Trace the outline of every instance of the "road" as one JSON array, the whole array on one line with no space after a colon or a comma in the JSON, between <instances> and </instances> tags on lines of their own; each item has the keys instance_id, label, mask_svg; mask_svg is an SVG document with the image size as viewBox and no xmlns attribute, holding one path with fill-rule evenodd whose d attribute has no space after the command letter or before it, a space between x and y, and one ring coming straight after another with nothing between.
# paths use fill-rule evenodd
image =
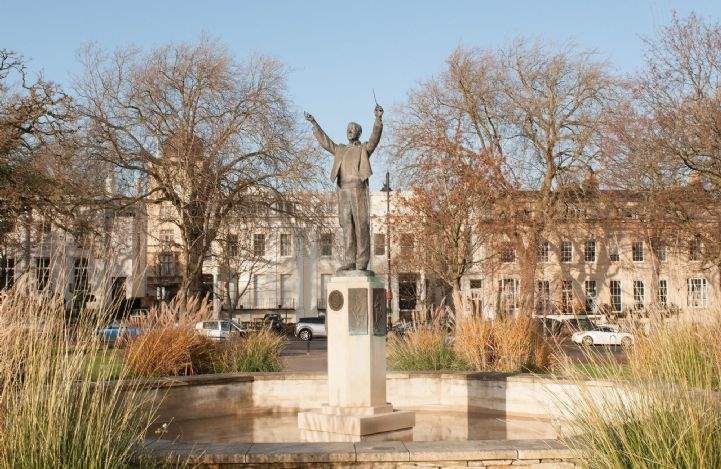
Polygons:
<instances>
[{"instance_id":1,"label":"road","mask_svg":"<svg viewBox=\"0 0 721 469\"><path fill-rule=\"evenodd\" d=\"M327 362L326 357L327 343L325 339L316 339L309 341L301 341L294 337L291 337L281 354L285 371L310 372L327 372Z\"/></svg>"},{"instance_id":2,"label":"road","mask_svg":"<svg viewBox=\"0 0 721 469\"><path fill-rule=\"evenodd\" d=\"M281 354L285 371L310 372L326 372L327 368L326 352L327 348L327 341L324 339L317 339L307 342L301 341L293 337L289 339L288 343ZM566 356L570 358L573 362L586 362L586 355L582 347L569 341L562 344L561 349ZM620 363L626 362L626 356L623 350L619 347L614 347L609 349L610 353L608 356ZM605 357L606 350L599 347L593 349Z\"/></svg>"}]
</instances>

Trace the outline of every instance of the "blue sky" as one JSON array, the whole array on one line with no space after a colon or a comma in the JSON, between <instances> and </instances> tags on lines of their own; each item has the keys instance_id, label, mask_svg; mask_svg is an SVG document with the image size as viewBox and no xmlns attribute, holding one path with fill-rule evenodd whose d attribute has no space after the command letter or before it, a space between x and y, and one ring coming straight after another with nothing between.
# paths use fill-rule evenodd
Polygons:
<instances>
[{"instance_id":1,"label":"blue sky","mask_svg":"<svg viewBox=\"0 0 721 469\"><path fill-rule=\"evenodd\" d=\"M42 69L47 78L66 84L80 70L74 55L82 44L92 40L105 48L115 48L130 44L147 48L173 41L192 41L204 32L223 41L240 58L254 52L275 56L290 66L289 85L291 95L299 110L308 109L337 141L343 140L346 122L354 119L369 131L372 123L373 87L380 102L388 111L405 97L407 90L440 70L447 55L458 45L500 47L516 36L543 37L560 42L573 38L581 47L593 48L610 60L620 72L631 72L642 64L641 37L651 35L656 27L667 23L674 9L683 15L693 11L715 21L721 17L721 0L531 1L372 1L196 1L128 0L120 2L100 1L40 1L1 0L4 19L0 34L0 47L17 51L30 59L33 70ZM379 188L383 164L376 166L372 187Z\"/></svg>"}]
</instances>

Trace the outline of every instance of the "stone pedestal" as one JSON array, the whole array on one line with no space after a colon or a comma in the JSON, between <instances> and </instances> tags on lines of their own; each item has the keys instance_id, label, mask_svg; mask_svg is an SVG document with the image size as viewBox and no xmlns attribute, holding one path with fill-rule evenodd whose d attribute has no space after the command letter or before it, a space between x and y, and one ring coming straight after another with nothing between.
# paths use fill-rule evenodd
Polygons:
<instances>
[{"instance_id":1,"label":"stone pedestal","mask_svg":"<svg viewBox=\"0 0 721 469\"><path fill-rule=\"evenodd\" d=\"M385 289L382 281L366 271L351 271L333 277L328 284L327 312L326 321L328 336L327 342L328 384L329 394L328 403L318 410L298 413L298 424L305 439L315 441L353 441L385 439L407 439L415 422L414 412L394 411L391 404L386 401L386 372L385 343L387 327Z\"/></svg>"}]
</instances>

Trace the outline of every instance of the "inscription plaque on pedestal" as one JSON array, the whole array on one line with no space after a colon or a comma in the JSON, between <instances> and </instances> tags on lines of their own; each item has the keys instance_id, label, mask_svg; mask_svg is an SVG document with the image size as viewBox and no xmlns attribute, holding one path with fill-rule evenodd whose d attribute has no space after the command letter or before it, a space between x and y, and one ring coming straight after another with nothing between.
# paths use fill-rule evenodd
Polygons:
<instances>
[{"instance_id":1,"label":"inscription plaque on pedestal","mask_svg":"<svg viewBox=\"0 0 721 469\"><path fill-rule=\"evenodd\" d=\"M373 311L373 334L377 336L385 336L387 333L387 308L385 296L385 289L379 288L374 288L372 293Z\"/></svg>"},{"instance_id":2,"label":"inscription plaque on pedestal","mask_svg":"<svg viewBox=\"0 0 721 469\"><path fill-rule=\"evenodd\" d=\"M348 291L348 313L349 335L368 335L368 289L364 288L350 288Z\"/></svg>"}]
</instances>

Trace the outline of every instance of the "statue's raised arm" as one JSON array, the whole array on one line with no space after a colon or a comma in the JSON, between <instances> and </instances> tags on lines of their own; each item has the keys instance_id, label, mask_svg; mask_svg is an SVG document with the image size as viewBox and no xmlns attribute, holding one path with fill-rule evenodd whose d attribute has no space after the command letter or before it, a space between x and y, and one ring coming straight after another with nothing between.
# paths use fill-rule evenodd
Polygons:
<instances>
[{"instance_id":1,"label":"statue's raised arm","mask_svg":"<svg viewBox=\"0 0 721 469\"><path fill-rule=\"evenodd\" d=\"M304 116L306 120L310 122L313 126L313 133L316 139L323 148L327 151L334 155L336 154L337 146L333 141L323 130L317 122L314 117L314 116L307 112L304 112Z\"/></svg>"},{"instance_id":2,"label":"statue's raised arm","mask_svg":"<svg viewBox=\"0 0 721 469\"><path fill-rule=\"evenodd\" d=\"M380 140L382 132L383 127L382 118L384 110L380 105L376 105L374 112L375 116L375 120L372 132L367 143L367 150L369 156L374 151L378 144Z\"/></svg>"}]
</instances>

